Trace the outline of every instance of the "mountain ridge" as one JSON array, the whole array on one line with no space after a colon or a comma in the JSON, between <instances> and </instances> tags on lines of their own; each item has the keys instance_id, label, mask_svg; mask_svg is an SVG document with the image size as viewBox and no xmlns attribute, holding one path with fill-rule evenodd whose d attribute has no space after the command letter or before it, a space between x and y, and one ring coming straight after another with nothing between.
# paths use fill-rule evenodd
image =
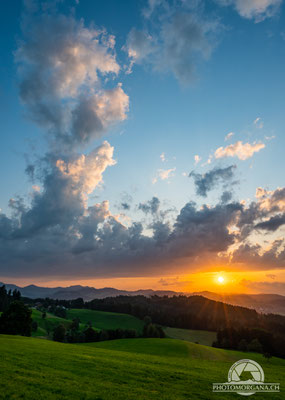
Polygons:
<instances>
[{"instance_id":1,"label":"mountain ridge","mask_svg":"<svg viewBox=\"0 0 285 400\"><path fill-rule=\"evenodd\" d=\"M0 282L0 286L5 285L8 290L12 290L16 289L20 291L22 296L34 299L49 297L53 299L64 300L72 300L80 297L87 301L122 295L134 296L141 295L148 297L155 295L160 296L171 296L184 295L188 296L195 295L200 295L209 299L233 305L241 306L254 309L259 312L264 313L275 313L285 315L285 296L277 294L220 294L213 292L206 291L196 292L178 292L170 290L156 290L150 289L126 290L109 287L99 288L95 288L90 286L74 285L67 287L43 287L31 284L23 287L18 286L14 284L8 284Z\"/></svg>"}]
</instances>

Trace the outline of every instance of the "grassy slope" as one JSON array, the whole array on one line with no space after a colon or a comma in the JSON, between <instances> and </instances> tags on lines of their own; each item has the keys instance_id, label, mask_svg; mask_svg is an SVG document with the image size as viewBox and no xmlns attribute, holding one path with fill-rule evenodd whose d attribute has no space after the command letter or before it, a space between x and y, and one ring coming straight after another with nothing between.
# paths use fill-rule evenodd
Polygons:
<instances>
[{"instance_id":1,"label":"grassy slope","mask_svg":"<svg viewBox=\"0 0 285 400\"><path fill-rule=\"evenodd\" d=\"M45 319L42 318L42 312L39 311L35 309L32 309L32 319L36 321L38 323L38 327L37 331L32 333L32 336L42 336L46 337L48 336L47 332L47 328L49 328L50 333L52 333L54 328L59 324L63 324L67 329L69 325L70 325L72 321L70 320L61 318L49 313L48 312Z\"/></svg>"},{"instance_id":2,"label":"grassy slope","mask_svg":"<svg viewBox=\"0 0 285 400\"><path fill-rule=\"evenodd\" d=\"M139 332L141 332L144 324L141 320L130 315L117 313L106 312L84 309L71 309L67 311L67 318L71 320L74 318L78 317L83 324L85 324L89 321L93 322L92 323L92 327L99 329L115 329L119 328L124 329L135 329Z\"/></svg>"},{"instance_id":3,"label":"grassy slope","mask_svg":"<svg viewBox=\"0 0 285 400\"><path fill-rule=\"evenodd\" d=\"M251 358L261 363L264 369L266 381L285 383L285 361L275 358L267 362L261 355L221 350L172 339L127 339L80 345L64 344L30 338L26 338L14 336L0 336L1 378L0 399L49 400L67 399L72 400L168 400L193 399L197 400L226 399L236 399L238 395L234 393L224 394L211 394L212 382L222 382L226 380L228 370L234 361L244 358ZM284 393L274 394L264 394L258 393L258 399L284 399Z\"/></svg>"},{"instance_id":4,"label":"grassy slope","mask_svg":"<svg viewBox=\"0 0 285 400\"><path fill-rule=\"evenodd\" d=\"M164 329L167 336L176 339L185 340L191 342L198 342L199 344L211 346L214 340L215 342L216 338L216 332L204 331L195 330L181 329L168 327Z\"/></svg>"}]
</instances>

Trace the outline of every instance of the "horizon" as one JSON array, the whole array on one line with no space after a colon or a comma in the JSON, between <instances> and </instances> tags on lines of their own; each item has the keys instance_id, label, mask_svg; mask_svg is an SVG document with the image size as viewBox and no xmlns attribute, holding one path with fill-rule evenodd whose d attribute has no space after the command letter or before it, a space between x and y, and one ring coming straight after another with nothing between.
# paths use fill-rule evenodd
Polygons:
<instances>
[{"instance_id":1,"label":"horizon","mask_svg":"<svg viewBox=\"0 0 285 400\"><path fill-rule=\"evenodd\" d=\"M189 295L199 295L205 293L217 294L222 297L224 296L245 295L269 295L285 297L285 295L277 293L251 292L228 292L224 290L220 290L212 291L208 290L194 291L189 291L166 288L154 289L150 287L143 288L139 287L131 289L126 289L122 287L103 286L101 287L79 284L68 284L56 286L46 286L42 284L36 284L32 283L23 285L9 282L0 282L2 284L5 286L9 286L11 285L16 286L20 289L22 289L33 286L38 288L53 289L61 288L63 289L76 287L96 289L97 290L109 289L113 289L121 291L131 292L142 291L167 292Z\"/></svg>"},{"instance_id":2,"label":"horizon","mask_svg":"<svg viewBox=\"0 0 285 400\"><path fill-rule=\"evenodd\" d=\"M284 1L269 0L261 4L257 2L186 0L145 0L141 2L108 0L108 8L99 0L48 2L14 0L13 4L2 4L0 27L3 39L0 97L2 105L0 167L2 189L0 195L0 280L22 285L26 283L67 287L73 284L135 290L147 288L188 292L285 294L285 248L284 125L285 60Z\"/></svg>"}]
</instances>

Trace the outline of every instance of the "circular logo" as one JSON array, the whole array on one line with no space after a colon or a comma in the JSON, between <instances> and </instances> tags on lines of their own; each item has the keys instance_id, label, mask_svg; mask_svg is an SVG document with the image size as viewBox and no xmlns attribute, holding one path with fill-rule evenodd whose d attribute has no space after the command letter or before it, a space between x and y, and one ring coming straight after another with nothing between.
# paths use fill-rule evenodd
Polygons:
<instances>
[{"instance_id":1,"label":"circular logo","mask_svg":"<svg viewBox=\"0 0 285 400\"><path fill-rule=\"evenodd\" d=\"M230 383L242 385L248 385L262 383L264 382L264 373L262 367L256 362L252 360L247 359L243 359L238 361L232 365L228 373L228 382ZM244 392L240 391L239 394L248 396L254 394L254 391L250 392Z\"/></svg>"}]
</instances>

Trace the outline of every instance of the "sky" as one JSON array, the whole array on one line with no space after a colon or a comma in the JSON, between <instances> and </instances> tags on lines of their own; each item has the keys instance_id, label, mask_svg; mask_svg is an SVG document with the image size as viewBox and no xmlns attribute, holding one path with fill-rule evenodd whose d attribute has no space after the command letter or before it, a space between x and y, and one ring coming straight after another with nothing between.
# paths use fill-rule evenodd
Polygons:
<instances>
[{"instance_id":1,"label":"sky","mask_svg":"<svg viewBox=\"0 0 285 400\"><path fill-rule=\"evenodd\" d=\"M2 2L0 16L1 63L0 68L1 141L0 154L0 280L7 283L69 286L74 283L98 287L111 286L123 289L153 288L191 292L209 290L218 292L271 293L285 294L285 192L284 181L285 115L284 110L285 72L285 3L281 0L152 0L128 1L70 0L54 1L16 0L12 3Z\"/></svg>"}]
</instances>

